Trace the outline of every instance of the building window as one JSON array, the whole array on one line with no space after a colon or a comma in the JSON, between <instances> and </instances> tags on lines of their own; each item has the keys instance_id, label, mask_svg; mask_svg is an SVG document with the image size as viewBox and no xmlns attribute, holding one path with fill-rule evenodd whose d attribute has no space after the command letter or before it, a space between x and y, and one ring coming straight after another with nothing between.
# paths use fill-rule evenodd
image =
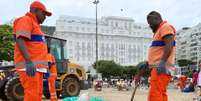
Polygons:
<instances>
[{"instance_id":1,"label":"building window","mask_svg":"<svg viewBox=\"0 0 201 101\"><path fill-rule=\"evenodd\" d=\"M86 28L82 27L82 31L85 31L85 29Z\"/></svg>"},{"instance_id":2,"label":"building window","mask_svg":"<svg viewBox=\"0 0 201 101\"><path fill-rule=\"evenodd\" d=\"M76 27L76 31L79 31L79 27Z\"/></svg>"},{"instance_id":3,"label":"building window","mask_svg":"<svg viewBox=\"0 0 201 101\"><path fill-rule=\"evenodd\" d=\"M104 33L104 29L101 29L101 32Z\"/></svg>"},{"instance_id":4,"label":"building window","mask_svg":"<svg viewBox=\"0 0 201 101\"><path fill-rule=\"evenodd\" d=\"M71 30L72 30L72 26L68 26L68 29Z\"/></svg>"},{"instance_id":5,"label":"building window","mask_svg":"<svg viewBox=\"0 0 201 101\"><path fill-rule=\"evenodd\" d=\"M72 46L72 41L69 41L69 46Z\"/></svg>"},{"instance_id":6,"label":"building window","mask_svg":"<svg viewBox=\"0 0 201 101\"><path fill-rule=\"evenodd\" d=\"M69 54L72 54L72 49L69 49Z\"/></svg>"},{"instance_id":7,"label":"building window","mask_svg":"<svg viewBox=\"0 0 201 101\"><path fill-rule=\"evenodd\" d=\"M132 23L129 23L129 30L132 26Z\"/></svg>"},{"instance_id":8,"label":"building window","mask_svg":"<svg viewBox=\"0 0 201 101\"><path fill-rule=\"evenodd\" d=\"M87 56L89 57L93 56L91 54L91 45L88 41L87 46Z\"/></svg>"},{"instance_id":9,"label":"building window","mask_svg":"<svg viewBox=\"0 0 201 101\"><path fill-rule=\"evenodd\" d=\"M118 27L118 22L116 22L115 25L115 27Z\"/></svg>"},{"instance_id":10,"label":"building window","mask_svg":"<svg viewBox=\"0 0 201 101\"><path fill-rule=\"evenodd\" d=\"M125 29L128 29L127 22L125 22L125 27L124 25Z\"/></svg>"},{"instance_id":11,"label":"building window","mask_svg":"<svg viewBox=\"0 0 201 101\"><path fill-rule=\"evenodd\" d=\"M80 45L78 41L77 43L77 51L81 50L80 49Z\"/></svg>"},{"instance_id":12,"label":"building window","mask_svg":"<svg viewBox=\"0 0 201 101\"><path fill-rule=\"evenodd\" d=\"M87 28L87 31L90 32L90 28Z\"/></svg>"}]
</instances>

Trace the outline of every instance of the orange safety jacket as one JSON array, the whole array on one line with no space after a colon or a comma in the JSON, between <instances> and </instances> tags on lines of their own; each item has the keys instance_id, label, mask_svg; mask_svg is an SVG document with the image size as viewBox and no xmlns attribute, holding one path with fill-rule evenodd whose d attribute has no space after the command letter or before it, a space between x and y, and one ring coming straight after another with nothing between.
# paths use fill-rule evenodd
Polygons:
<instances>
[{"instance_id":1,"label":"orange safety jacket","mask_svg":"<svg viewBox=\"0 0 201 101\"><path fill-rule=\"evenodd\" d=\"M57 76L56 62L54 56L53 55L49 53L47 56L48 62L50 62L50 64L51 64L49 68L50 72L50 76Z\"/></svg>"},{"instance_id":2,"label":"orange safety jacket","mask_svg":"<svg viewBox=\"0 0 201 101\"><path fill-rule=\"evenodd\" d=\"M43 32L42 31L38 22L35 14L28 12L26 15L19 18L14 21L13 31L15 40L21 37L25 38L28 40L24 40L29 54L32 62L33 62L35 68L48 68L48 63L46 57L48 52L47 49L47 45L45 41L45 37ZM17 43L15 43L14 56L14 60L15 66L17 69L24 68L25 64L25 60L23 56L20 51L19 47Z\"/></svg>"},{"instance_id":3,"label":"orange safety jacket","mask_svg":"<svg viewBox=\"0 0 201 101\"><path fill-rule=\"evenodd\" d=\"M176 42L175 41L175 37L176 31L174 27L169 24L165 21L163 21L159 26L159 27L156 32L155 32L153 36L153 40L151 45L149 49L148 57L149 67L157 67L164 53L164 49L165 43L163 40L163 37L170 34L174 36L174 42L171 44L174 46L173 49L172 49L169 57L166 64L166 67L172 67L174 66L175 58L175 46Z\"/></svg>"}]
</instances>

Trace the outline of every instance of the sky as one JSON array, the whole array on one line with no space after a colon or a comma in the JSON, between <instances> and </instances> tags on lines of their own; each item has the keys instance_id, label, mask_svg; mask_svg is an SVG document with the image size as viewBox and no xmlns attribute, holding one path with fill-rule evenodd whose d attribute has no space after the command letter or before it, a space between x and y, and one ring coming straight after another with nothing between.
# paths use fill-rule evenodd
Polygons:
<instances>
[{"instance_id":1,"label":"sky","mask_svg":"<svg viewBox=\"0 0 201 101\"><path fill-rule=\"evenodd\" d=\"M131 17L138 23L147 23L146 20L146 16L149 12L154 10L160 12L164 20L166 20L171 24L176 27L177 31L183 27L191 27L196 25L201 22L201 0L98 0L100 1L98 5L98 18L101 18L103 16L116 16ZM56 20L62 15L77 16L82 17L95 18L95 6L93 3L94 0L40 0L41 2L45 4L48 10L52 11L53 15L50 17L48 17L44 23L44 25L54 25L56 24ZM27 12L29 11L29 5L35 0L0 0L0 24L3 24L10 21L11 19L22 16L23 15Z\"/></svg>"}]
</instances>

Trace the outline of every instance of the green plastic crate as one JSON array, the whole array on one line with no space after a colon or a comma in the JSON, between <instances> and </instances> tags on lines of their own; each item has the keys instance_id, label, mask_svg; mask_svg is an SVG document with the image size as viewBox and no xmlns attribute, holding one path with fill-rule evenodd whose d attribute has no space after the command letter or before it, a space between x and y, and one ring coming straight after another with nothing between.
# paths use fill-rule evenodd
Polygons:
<instances>
[{"instance_id":1,"label":"green plastic crate","mask_svg":"<svg viewBox=\"0 0 201 101\"><path fill-rule=\"evenodd\" d=\"M67 97L62 100L63 101L77 101L79 97L75 96L77 97Z\"/></svg>"},{"instance_id":2,"label":"green plastic crate","mask_svg":"<svg viewBox=\"0 0 201 101\"><path fill-rule=\"evenodd\" d=\"M94 97L90 98L90 101L105 101L101 98L97 97Z\"/></svg>"},{"instance_id":3,"label":"green plastic crate","mask_svg":"<svg viewBox=\"0 0 201 101\"><path fill-rule=\"evenodd\" d=\"M79 96L75 97L67 97L61 101L77 101L79 97ZM104 101L102 98L96 97L91 97L89 101Z\"/></svg>"}]
</instances>

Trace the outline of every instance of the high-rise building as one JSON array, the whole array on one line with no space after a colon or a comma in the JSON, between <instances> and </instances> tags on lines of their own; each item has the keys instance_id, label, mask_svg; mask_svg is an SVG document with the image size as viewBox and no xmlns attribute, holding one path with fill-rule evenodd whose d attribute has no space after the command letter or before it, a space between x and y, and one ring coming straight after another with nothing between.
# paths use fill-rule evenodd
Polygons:
<instances>
[{"instance_id":1,"label":"high-rise building","mask_svg":"<svg viewBox=\"0 0 201 101\"><path fill-rule=\"evenodd\" d=\"M199 62L197 61L201 60L201 53L200 55L201 47L201 24L199 24L191 28L183 28L182 30L178 31L177 36L177 47L176 60L178 60L185 59L190 60L194 62Z\"/></svg>"},{"instance_id":2,"label":"high-rise building","mask_svg":"<svg viewBox=\"0 0 201 101\"><path fill-rule=\"evenodd\" d=\"M201 59L201 52L200 54L201 48L201 23L197 25L190 28L186 28L188 27L182 29L177 32L177 36L176 41L177 42L176 47L176 61L186 59L184 60L189 60L193 62L197 65L198 65L198 63ZM187 67L182 67L181 70L181 74L184 74L189 71L188 67L190 66L185 66ZM189 68L191 69L195 69L197 68ZM193 66L191 67L195 67L197 66Z\"/></svg>"}]
</instances>

